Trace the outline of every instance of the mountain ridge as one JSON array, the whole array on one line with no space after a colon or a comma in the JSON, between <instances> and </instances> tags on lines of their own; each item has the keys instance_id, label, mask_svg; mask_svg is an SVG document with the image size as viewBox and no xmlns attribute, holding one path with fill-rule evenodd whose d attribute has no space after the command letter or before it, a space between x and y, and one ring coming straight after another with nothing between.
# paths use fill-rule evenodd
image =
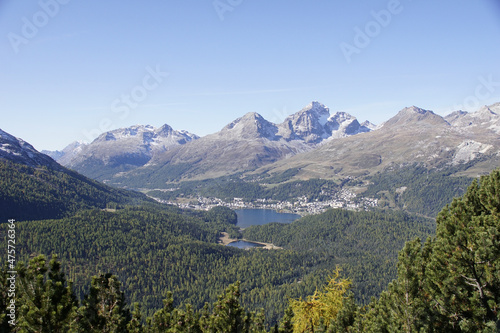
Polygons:
<instances>
[{"instance_id":1,"label":"mountain ridge","mask_svg":"<svg viewBox=\"0 0 500 333\"><path fill-rule=\"evenodd\" d=\"M67 167L71 168L92 178L100 180L117 172L125 172L144 165L149 162L155 153L168 150L175 146L184 144L191 141L199 138L197 135L183 130L177 131L167 124L157 128L150 125L136 125L124 128L121 128L103 133L97 137L94 141L88 144L78 144L72 143L73 147L67 147L61 152L65 153L57 159L62 164Z\"/></svg>"},{"instance_id":2,"label":"mountain ridge","mask_svg":"<svg viewBox=\"0 0 500 333\"><path fill-rule=\"evenodd\" d=\"M419 108L414 106L402 109L394 116L370 132L327 142L312 151L263 167L255 172L280 173L288 169L298 168L302 171L296 177L301 179L314 178L332 178L369 175L395 165L401 166L419 163L429 168L457 165L487 157L485 169L491 171L500 155L500 139L497 133L497 124L500 124L500 113L493 112L500 108L500 102L490 106L486 106L473 113L456 112L444 117L436 114L432 111ZM485 114L489 117L481 116Z\"/></svg>"},{"instance_id":3,"label":"mountain ridge","mask_svg":"<svg viewBox=\"0 0 500 333\"><path fill-rule=\"evenodd\" d=\"M15 137L0 129L0 218L3 222L8 219L13 219L17 221L61 218L82 209L102 209L148 202L153 202L143 194L125 190L113 188L86 177L62 166L46 155L39 152L31 145L23 140Z\"/></svg>"},{"instance_id":4,"label":"mountain ridge","mask_svg":"<svg viewBox=\"0 0 500 333\"><path fill-rule=\"evenodd\" d=\"M89 145L75 145L75 149L68 148L65 154L58 159L62 164L97 180L122 183L120 179L150 172L159 173L153 169L161 168L165 173L174 168L182 179L197 177L206 178L221 176L225 174L246 171L307 151L328 140L371 131L372 127L361 125L356 118L344 112L340 112L330 115L329 108L314 100L301 110L289 116L280 125L270 122L256 112L250 112L224 126L220 131L200 138L185 131L176 131L167 125L163 125L163 132L150 126L133 126L103 133ZM141 132L148 132L150 137L162 133L170 138L168 147L159 148L149 142L127 141L128 137ZM174 137L182 140L173 141ZM166 177L170 179L177 177Z\"/></svg>"},{"instance_id":5,"label":"mountain ridge","mask_svg":"<svg viewBox=\"0 0 500 333\"><path fill-rule=\"evenodd\" d=\"M50 157L37 151L31 144L0 129L0 158L2 158L13 162L27 165L31 167L47 166L56 169L61 170L60 165Z\"/></svg>"},{"instance_id":6,"label":"mountain ridge","mask_svg":"<svg viewBox=\"0 0 500 333\"><path fill-rule=\"evenodd\" d=\"M455 111L444 117L433 112L416 106L405 107L385 122L376 126L367 121L360 124L354 116L342 111L331 113L329 108L315 100L297 112L288 116L279 124L269 122L256 112L249 112L226 125L218 132L173 146L166 150L154 153L134 165L119 160L104 174L102 164L94 165L90 158L75 169L88 175L85 162L102 174L92 173L93 178L107 181L118 186L137 186L144 181L150 186L178 181L207 179L241 173L256 172L280 173L288 169L301 169L295 179L332 178L366 175L394 165L403 165L419 163L431 168L446 165L454 165L476 161L481 157L494 158L499 155L500 103L484 106L475 112ZM118 142L112 131L102 134L95 142Z\"/></svg>"},{"instance_id":7,"label":"mountain ridge","mask_svg":"<svg viewBox=\"0 0 500 333\"><path fill-rule=\"evenodd\" d=\"M156 178L161 178L164 182L189 179L204 179L218 177L253 170L260 167L311 150L324 141L334 138L333 132L340 136L348 136L371 130L361 126L354 117L345 113L343 118L336 114L331 116L328 108L318 102L313 101L308 106L289 116L281 124L275 124L266 120L258 113L250 112L226 125L220 131L154 156L147 164L128 173L117 175L109 181L118 184L128 183L126 178L141 178L147 175ZM177 176L163 175L170 173Z\"/></svg>"}]
</instances>

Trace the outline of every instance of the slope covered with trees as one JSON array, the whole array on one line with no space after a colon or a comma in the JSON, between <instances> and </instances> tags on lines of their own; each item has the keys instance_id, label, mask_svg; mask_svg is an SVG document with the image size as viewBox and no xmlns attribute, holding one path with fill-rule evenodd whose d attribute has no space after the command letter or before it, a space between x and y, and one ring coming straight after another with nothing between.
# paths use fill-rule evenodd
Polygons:
<instances>
[{"instance_id":1,"label":"slope covered with trees","mask_svg":"<svg viewBox=\"0 0 500 333\"><path fill-rule=\"evenodd\" d=\"M439 213L437 220L436 235L423 242L418 238L408 241L400 252L397 265L398 273L396 279L390 283L380 297L364 307L353 305L346 296L341 309L335 319L312 326L306 330L294 330L294 332L326 331L331 332L498 332L500 327L500 171L497 170L473 183L462 197L455 199ZM291 321L303 320L295 311Z\"/></svg>"},{"instance_id":2,"label":"slope covered with trees","mask_svg":"<svg viewBox=\"0 0 500 333\"><path fill-rule=\"evenodd\" d=\"M234 213L222 207L206 212L190 212L154 204L122 207L114 211L95 209L80 210L62 219L20 222L16 224L16 257L30 263L19 265L16 291L17 325L13 328L9 323L6 267L0 274L0 323L3 331L34 332L265 332L496 332L500 326L500 170L472 183L462 198L455 199L438 214L433 237L434 222L397 212L393 213L332 210L320 215L307 217L288 225L274 224L248 228L244 232L245 238L271 242L284 248L276 251L258 250L247 251L217 245L221 231L235 232ZM343 268L342 275L338 271L328 278L335 266ZM60 260L45 260L51 254L58 254ZM403 247L396 261L396 251Z\"/></svg>"},{"instance_id":3,"label":"slope covered with trees","mask_svg":"<svg viewBox=\"0 0 500 333\"><path fill-rule=\"evenodd\" d=\"M172 294L167 292L163 307L147 319L145 325L141 318L140 307L137 303L131 313L116 277L109 274L94 276L88 293L80 304L75 298L71 283L67 283L57 261L53 259L47 267L43 256L33 258L28 266L19 265L19 291L16 299L20 303L17 331L61 332L65 330L72 332L271 332L291 333L314 332L499 332L500 323L500 170L473 182L464 195L445 207L437 216L436 233L424 242L418 237L408 241L399 253L397 264L397 276L380 295L365 306L356 304L351 290L351 281L343 276L338 269L329 277L327 284L304 298L293 297L288 302L288 307L279 323L266 328L265 311L247 311L240 303L240 282L230 285L211 306L207 304L199 311L189 305L175 306ZM289 226L269 225L266 230L271 238L285 246L303 247L300 222ZM325 228L314 227L314 222L308 232L323 240L341 238L342 227L328 235ZM334 219L346 212L330 211L327 215L332 225L338 224ZM5 333L14 328L8 324L8 317L4 315L0 317ZM326 218L310 217L319 227ZM7 302L2 301L0 313L6 313ZM5 277L1 282L2 290L6 290L7 282ZM248 232L255 235L262 230L254 228ZM390 233L396 234L389 224L385 224ZM369 231L370 223L364 228ZM312 247L308 251L318 251ZM309 284L304 279L301 284ZM252 289L242 291L252 293ZM279 227L283 233L276 232Z\"/></svg>"},{"instance_id":4,"label":"slope covered with trees","mask_svg":"<svg viewBox=\"0 0 500 333\"><path fill-rule=\"evenodd\" d=\"M103 184L61 167L60 171L41 166L36 168L0 159L0 221L4 222L8 219L14 219L19 221L28 220L38 220L68 216L81 209L96 208L114 208L130 204L138 204L152 201L145 196L135 192L112 188Z\"/></svg>"},{"instance_id":5,"label":"slope covered with trees","mask_svg":"<svg viewBox=\"0 0 500 333\"><path fill-rule=\"evenodd\" d=\"M451 202L453 198L463 195L472 181L471 177L457 176L453 174L467 169L472 163L463 165L438 169L428 169L421 165L416 164L403 167L396 167L391 170L387 170L384 172L379 172L368 178L370 184L367 189L362 196L379 198L379 207L384 208L398 209L434 218L441 210L445 205Z\"/></svg>"},{"instance_id":6,"label":"slope covered with trees","mask_svg":"<svg viewBox=\"0 0 500 333\"><path fill-rule=\"evenodd\" d=\"M353 290L358 301L365 303L369 301L371 296L378 295L385 286L389 282L395 277L396 273L395 265L398 251L406 241L416 237L426 237L431 234L435 227L434 221L409 215L402 212L384 212L380 211L366 212L356 212L339 209L333 209L322 214L307 216L291 224L283 224L275 223L259 226L252 226L245 229L243 234L246 239L267 242L301 253L306 253L315 258L318 266L330 270L337 265L342 265L345 274L352 279L354 286Z\"/></svg>"},{"instance_id":7,"label":"slope covered with trees","mask_svg":"<svg viewBox=\"0 0 500 333\"><path fill-rule=\"evenodd\" d=\"M353 277L356 297L361 302L367 302L370 296L378 295L386 284L395 277L396 249L401 247L404 241L415 236L425 237L431 230L429 222L397 213L390 216L374 212L351 212L334 210L318 216L305 218L282 230L280 225L263 226L261 236L256 228L251 228L245 236L254 234L256 240L271 241L283 246L284 250L242 250L217 244L221 231L237 234L233 212L223 207L217 207L207 212L193 212L155 205L137 207L128 207L114 211L84 210L64 219L22 222L17 224L18 256L26 261L31 254L58 255L78 297L82 298L88 290L87 281L95 272L110 272L118 276L128 301L142 303L144 314L149 315L162 306L162 302L171 290L176 297L176 302L191 304L194 309L201 309L206 302L211 302L231 283L241 280L242 304L252 311L263 308L268 323L276 323L286 310L288 297L304 297L320 285L336 265L342 265L345 274ZM289 239L288 243L283 240L300 233L304 236Z\"/></svg>"}]
</instances>

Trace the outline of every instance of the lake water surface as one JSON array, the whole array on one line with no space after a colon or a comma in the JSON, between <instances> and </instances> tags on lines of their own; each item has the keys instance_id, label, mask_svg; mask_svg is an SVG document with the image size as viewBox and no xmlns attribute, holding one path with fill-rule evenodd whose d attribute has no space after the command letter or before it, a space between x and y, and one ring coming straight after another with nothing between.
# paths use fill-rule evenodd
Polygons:
<instances>
[{"instance_id":1,"label":"lake water surface","mask_svg":"<svg viewBox=\"0 0 500 333\"><path fill-rule=\"evenodd\" d=\"M264 245L251 242L249 242L240 240L228 244L227 246L236 247L240 249L244 249L256 247L263 247Z\"/></svg>"},{"instance_id":2,"label":"lake water surface","mask_svg":"<svg viewBox=\"0 0 500 333\"><path fill-rule=\"evenodd\" d=\"M290 223L301 217L297 214L287 213L279 213L273 210L267 209L240 209L235 211L237 215L238 219L236 226L244 228L254 225L261 225L274 222L285 223Z\"/></svg>"},{"instance_id":3,"label":"lake water surface","mask_svg":"<svg viewBox=\"0 0 500 333\"><path fill-rule=\"evenodd\" d=\"M244 228L254 225L262 225L274 222L285 223L290 223L301 217L297 214L287 213L279 213L273 210L267 209L240 209L235 211L237 215L238 219L236 226ZM246 249L256 247L262 247L265 245L239 240L226 245L229 246L236 247L242 249Z\"/></svg>"}]
</instances>

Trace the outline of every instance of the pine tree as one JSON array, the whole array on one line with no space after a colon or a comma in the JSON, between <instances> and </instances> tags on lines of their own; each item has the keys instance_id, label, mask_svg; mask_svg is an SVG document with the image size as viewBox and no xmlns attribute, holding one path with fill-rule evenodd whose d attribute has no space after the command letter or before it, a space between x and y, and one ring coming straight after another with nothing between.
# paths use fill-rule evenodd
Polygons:
<instances>
[{"instance_id":1,"label":"pine tree","mask_svg":"<svg viewBox=\"0 0 500 333\"><path fill-rule=\"evenodd\" d=\"M173 304L174 302L172 292L168 291L167 294L167 298L163 300L164 307L154 313L153 317L147 318L147 328L148 332L155 333L165 332L172 327L173 323L173 314L174 308Z\"/></svg>"},{"instance_id":2,"label":"pine tree","mask_svg":"<svg viewBox=\"0 0 500 333\"><path fill-rule=\"evenodd\" d=\"M293 333L293 315L294 315L293 311L293 307L290 305L285 311L284 315L281 320L280 322L279 329L278 333Z\"/></svg>"},{"instance_id":3,"label":"pine tree","mask_svg":"<svg viewBox=\"0 0 500 333\"><path fill-rule=\"evenodd\" d=\"M9 297L9 292L10 282L8 279L9 275L7 274L8 268L7 263L4 267L0 266L0 333L7 333L11 332L11 327L14 327L9 324L9 320L13 320L7 314L11 311L6 307L10 305L10 300L15 298Z\"/></svg>"},{"instance_id":4,"label":"pine tree","mask_svg":"<svg viewBox=\"0 0 500 333\"><path fill-rule=\"evenodd\" d=\"M79 310L81 327L87 332L117 333L126 332L127 326L131 319L131 316L125 301L125 296L120 290L120 284L116 276L109 274L102 274L92 278L90 289L88 294L83 301L83 305Z\"/></svg>"},{"instance_id":5,"label":"pine tree","mask_svg":"<svg viewBox=\"0 0 500 333\"><path fill-rule=\"evenodd\" d=\"M429 292L432 298L432 306L442 315L446 316L453 330L465 332L474 332L489 331L492 327L499 326L500 288L500 171L496 170L488 176L482 176L479 182L474 181L462 198L455 199L450 206L445 208L437 217L437 229L429 264L426 272Z\"/></svg>"},{"instance_id":6,"label":"pine tree","mask_svg":"<svg viewBox=\"0 0 500 333\"><path fill-rule=\"evenodd\" d=\"M141 322L142 318L141 312L141 308L140 304L136 302L135 304L134 302L134 310L131 315L132 315L130 322L127 325L127 332L130 333L140 333L144 332L144 329Z\"/></svg>"},{"instance_id":7,"label":"pine tree","mask_svg":"<svg viewBox=\"0 0 500 333\"><path fill-rule=\"evenodd\" d=\"M18 265L18 277L17 282L19 287L17 303L20 304L18 324L16 326L16 330L23 332L45 332L49 333L74 331L76 328L76 317L77 301L75 296L72 291L72 287L71 283L67 283L56 256L54 254L47 267L45 257L41 255L30 260L28 266Z\"/></svg>"},{"instance_id":8,"label":"pine tree","mask_svg":"<svg viewBox=\"0 0 500 333\"><path fill-rule=\"evenodd\" d=\"M240 283L236 282L227 288L224 295L220 295L217 302L214 305L213 314L209 317L208 324L205 320L203 327L203 333L215 333L219 332L236 333L248 332L249 326L246 317L245 310L241 307L239 302L240 294Z\"/></svg>"},{"instance_id":9,"label":"pine tree","mask_svg":"<svg viewBox=\"0 0 500 333\"><path fill-rule=\"evenodd\" d=\"M338 333L352 331L355 321L359 315L359 308L356 304L354 297L354 295L351 291L348 296L344 300L343 306L339 311L335 319L331 321L330 325L327 332L330 333Z\"/></svg>"}]
</instances>

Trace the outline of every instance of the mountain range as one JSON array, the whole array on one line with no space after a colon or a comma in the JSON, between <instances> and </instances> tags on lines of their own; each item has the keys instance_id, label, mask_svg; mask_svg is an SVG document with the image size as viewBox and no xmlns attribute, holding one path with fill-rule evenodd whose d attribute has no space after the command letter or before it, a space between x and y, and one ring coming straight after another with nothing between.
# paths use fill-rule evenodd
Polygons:
<instances>
[{"instance_id":1,"label":"mountain range","mask_svg":"<svg viewBox=\"0 0 500 333\"><path fill-rule=\"evenodd\" d=\"M174 131L167 125L162 126L169 131L157 130L150 126L135 126L104 133L91 143L83 146L74 143L60 152L48 152L62 164L95 179L125 186L131 179L142 178L147 174L164 181L209 178L251 170L311 150L328 141L371 131L376 126L367 121L362 124L354 117L342 111L331 115L329 108L318 102L312 102L303 109L288 117L280 124L271 123L257 113L248 113L227 125L218 132L201 138L187 132ZM161 140L162 144L151 140L151 133L155 133L154 139Z\"/></svg>"},{"instance_id":2,"label":"mountain range","mask_svg":"<svg viewBox=\"0 0 500 333\"><path fill-rule=\"evenodd\" d=\"M148 125L139 125L118 129L103 133L90 144L86 144L79 142L73 142L61 151L51 152L46 152L64 166L68 167L97 180L103 180L110 176L120 172L125 172L144 165L151 159L154 154L165 152L178 145L182 145L186 143L199 138L197 135L184 131L173 130L169 125L166 124L158 128Z\"/></svg>"},{"instance_id":3,"label":"mountain range","mask_svg":"<svg viewBox=\"0 0 500 333\"><path fill-rule=\"evenodd\" d=\"M425 110L414 106L405 108L373 131L337 140L332 140L312 151L291 158L285 161L279 161L262 169L271 174L292 168L300 168L302 177L312 178L316 177L327 178L368 175L388 168L399 167L418 163L429 168L441 168L471 162L477 164L469 170L469 175L474 176L480 173L488 172L498 166L500 149L500 102L489 106L485 106L473 113L459 111L443 117L429 110Z\"/></svg>"},{"instance_id":4,"label":"mountain range","mask_svg":"<svg viewBox=\"0 0 500 333\"><path fill-rule=\"evenodd\" d=\"M58 162L87 176L122 187L153 188L166 183L187 180L198 180L243 173L266 174L280 174L290 169L299 170L294 179L328 178L335 179L368 175L381 171L417 163L428 168L440 168L472 163L466 174L472 176L490 171L498 165L500 148L500 103L484 106L475 112L455 111L444 117L431 111L414 106L405 108L381 125L376 126L366 121L360 124L356 118L344 112L330 113L329 108L318 102L312 102L301 110L289 116L280 125L269 122L257 113L248 113L230 123L216 133L200 137L185 131L176 131L166 124L158 129L151 126L134 126L103 133L90 144L73 143L61 152L52 153Z\"/></svg>"},{"instance_id":5,"label":"mountain range","mask_svg":"<svg viewBox=\"0 0 500 333\"><path fill-rule=\"evenodd\" d=\"M0 129L0 220L15 219L16 221L61 218L72 214L81 209L99 209L114 208L152 201L144 195L136 192L113 188L77 173L60 165L50 157L37 151L32 145Z\"/></svg>"}]
</instances>

